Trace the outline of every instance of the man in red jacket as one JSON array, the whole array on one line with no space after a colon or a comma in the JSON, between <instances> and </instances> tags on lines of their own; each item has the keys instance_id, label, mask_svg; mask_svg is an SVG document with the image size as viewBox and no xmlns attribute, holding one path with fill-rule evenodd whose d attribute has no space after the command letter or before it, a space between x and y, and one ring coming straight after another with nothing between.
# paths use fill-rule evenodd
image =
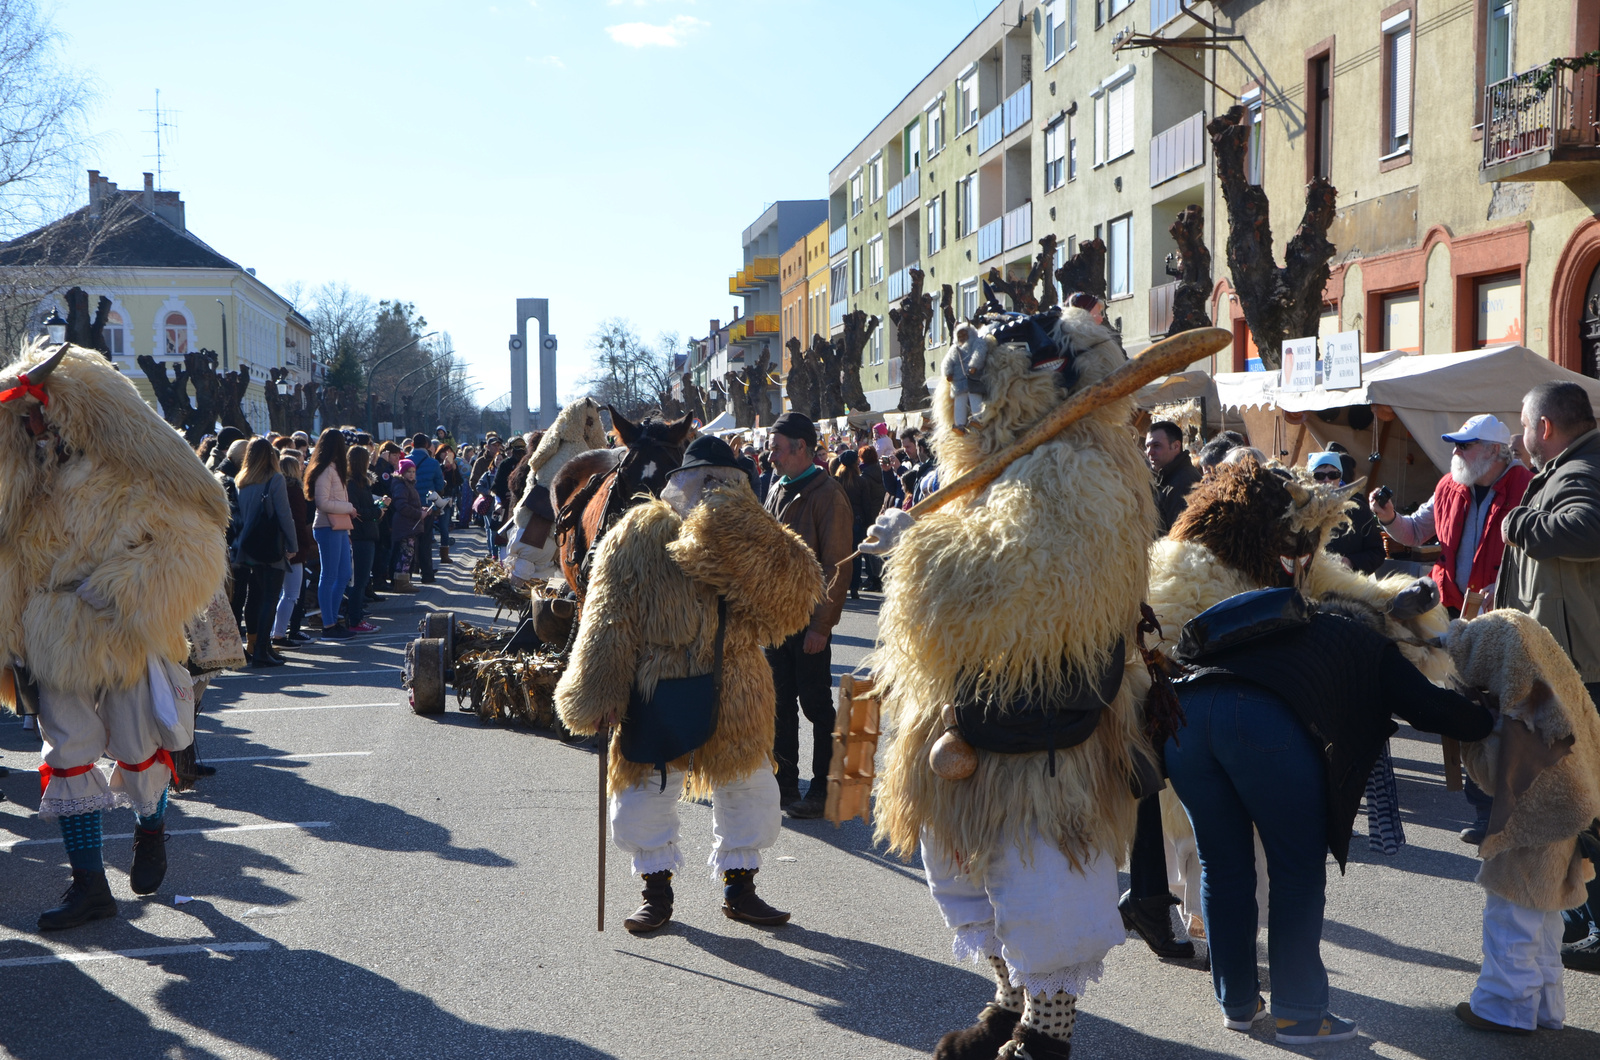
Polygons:
<instances>
[{"instance_id":1,"label":"man in red jacket","mask_svg":"<svg viewBox=\"0 0 1600 1060\"><path fill-rule=\"evenodd\" d=\"M1390 502L1379 503L1377 490L1370 496L1372 510L1386 533L1401 545L1420 545L1437 536L1442 552L1430 575L1440 588L1442 601L1453 617L1471 617L1491 607L1505 547L1501 528L1506 513L1521 503L1533 473L1515 460L1510 450L1511 431L1494 415L1484 414L1470 418L1459 431L1441 437L1454 445L1450 473L1440 478L1433 495L1412 516L1398 516ZM1464 842L1480 844L1487 828L1491 799L1468 779L1465 793L1477 812L1474 825L1460 833Z\"/></svg>"}]
</instances>

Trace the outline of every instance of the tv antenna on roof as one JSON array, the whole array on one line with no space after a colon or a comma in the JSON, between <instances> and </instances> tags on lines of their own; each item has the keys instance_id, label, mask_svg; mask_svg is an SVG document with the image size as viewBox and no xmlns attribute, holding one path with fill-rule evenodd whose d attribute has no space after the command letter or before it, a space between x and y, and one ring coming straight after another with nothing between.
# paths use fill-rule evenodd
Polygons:
<instances>
[{"instance_id":1,"label":"tv antenna on roof","mask_svg":"<svg viewBox=\"0 0 1600 1060\"><path fill-rule=\"evenodd\" d=\"M175 124L163 119L163 113L160 103L160 89L155 89L156 105L153 111L146 109L141 113L154 114L154 127L153 132L155 137L156 149L154 156L155 160L155 181L157 188L161 188L163 184L162 174L163 168L163 130L176 129ZM165 113L170 116L174 112L169 109Z\"/></svg>"}]
</instances>

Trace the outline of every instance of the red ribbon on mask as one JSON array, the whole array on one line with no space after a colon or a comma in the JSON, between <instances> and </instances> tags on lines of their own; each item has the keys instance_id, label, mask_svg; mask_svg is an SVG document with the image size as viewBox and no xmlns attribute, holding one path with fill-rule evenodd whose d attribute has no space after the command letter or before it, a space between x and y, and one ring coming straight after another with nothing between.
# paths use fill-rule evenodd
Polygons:
<instances>
[{"instance_id":1,"label":"red ribbon on mask","mask_svg":"<svg viewBox=\"0 0 1600 1060\"><path fill-rule=\"evenodd\" d=\"M7 403L31 396L37 399L42 406L48 406L49 398L43 387L30 382L26 373L20 373L18 379L18 386L0 392L0 404Z\"/></svg>"}]
</instances>

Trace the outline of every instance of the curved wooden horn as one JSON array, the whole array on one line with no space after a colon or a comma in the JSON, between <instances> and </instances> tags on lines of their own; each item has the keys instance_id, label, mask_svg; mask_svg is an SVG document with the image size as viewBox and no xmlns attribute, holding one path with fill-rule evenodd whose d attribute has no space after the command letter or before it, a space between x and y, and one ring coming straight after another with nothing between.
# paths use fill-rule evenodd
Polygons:
<instances>
[{"instance_id":1,"label":"curved wooden horn","mask_svg":"<svg viewBox=\"0 0 1600 1060\"><path fill-rule=\"evenodd\" d=\"M25 374L29 383L36 386L42 385L63 359L69 346L64 342L57 349L55 353L37 366L27 369Z\"/></svg>"}]
</instances>

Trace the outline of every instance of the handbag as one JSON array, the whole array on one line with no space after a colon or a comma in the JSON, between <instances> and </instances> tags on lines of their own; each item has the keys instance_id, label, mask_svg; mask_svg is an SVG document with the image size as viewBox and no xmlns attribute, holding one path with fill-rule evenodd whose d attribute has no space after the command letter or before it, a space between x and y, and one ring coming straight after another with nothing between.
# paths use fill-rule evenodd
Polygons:
<instances>
[{"instance_id":1,"label":"handbag","mask_svg":"<svg viewBox=\"0 0 1600 1060\"><path fill-rule=\"evenodd\" d=\"M186 623L184 630L190 646L189 666L200 672L245 668L245 653L226 587L218 589L209 603Z\"/></svg>"},{"instance_id":2,"label":"handbag","mask_svg":"<svg viewBox=\"0 0 1600 1060\"><path fill-rule=\"evenodd\" d=\"M491 513L493 506L493 502L490 494L479 494L473 502L471 509L474 515L481 516L485 516Z\"/></svg>"},{"instance_id":3,"label":"handbag","mask_svg":"<svg viewBox=\"0 0 1600 1060\"><path fill-rule=\"evenodd\" d=\"M626 714L621 723L618 741L619 751L627 761L651 765L661 774L661 790L665 790L668 764L696 750L707 742L716 731L720 705L723 653L727 608L725 597L718 596L718 623L715 637L713 670L709 674L658 681L653 695L645 701L635 688L631 693Z\"/></svg>"},{"instance_id":4,"label":"handbag","mask_svg":"<svg viewBox=\"0 0 1600 1060\"><path fill-rule=\"evenodd\" d=\"M268 494L264 493L262 502L250 524L240 538L240 553L242 558L251 563L266 565L275 565L284 561L287 555L282 532Z\"/></svg>"}]
</instances>

